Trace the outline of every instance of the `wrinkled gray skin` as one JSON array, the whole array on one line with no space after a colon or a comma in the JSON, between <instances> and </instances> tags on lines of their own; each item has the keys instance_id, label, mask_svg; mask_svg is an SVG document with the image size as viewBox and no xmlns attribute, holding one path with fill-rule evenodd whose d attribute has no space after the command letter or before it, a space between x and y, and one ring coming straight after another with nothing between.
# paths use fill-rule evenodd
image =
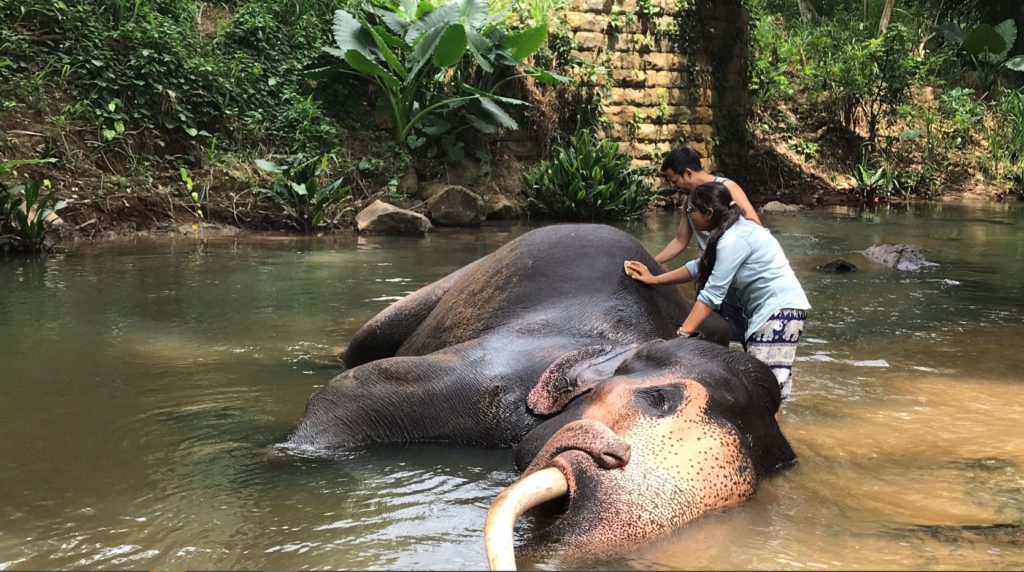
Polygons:
<instances>
[{"instance_id":1,"label":"wrinkled gray skin","mask_svg":"<svg viewBox=\"0 0 1024 572\"><path fill-rule=\"evenodd\" d=\"M374 443L437 441L502 446L513 445L543 418L528 411L525 398L549 364L562 355L586 346L633 344L649 340L671 338L690 308L676 286L646 286L624 275L623 260L640 260L653 269L661 268L632 236L604 225L555 225L531 231L484 257L389 306L360 329L341 357L349 368L310 398L304 417L288 442L295 447L334 448ZM727 345L729 326L715 314L701 330L708 339Z\"/></svg>"},{"instance_id":2,"label":"wrinkled gray skin","mask_svg":"<svg viewBox=\"0 0 1024 572\"><path fill-rule=\"evenodd\" d=\"M638 260L657 270L659 266L635 239L620 230L600 225L559 225L533 230L483 258L393 304L360 328L342 357L350 368L310 397L304 417L288 441L292 447L330 449L377 443L436 441L503 446L519 445L517 465L529 473L548 467L558 467L569 485L570 495L563 517L530 537L532 547L542 551L555 546L561 553L598 554L660 536L707 512L735 505L753 494L757 481L796 461L775 420L780 401L778 385L770 369L745 353L726 349L730 327L715 314L701 328L708 341L674 338L675 329L690 309L676 286L647 286L625 276L623 260Z\"/></svg>"}]
</instances>

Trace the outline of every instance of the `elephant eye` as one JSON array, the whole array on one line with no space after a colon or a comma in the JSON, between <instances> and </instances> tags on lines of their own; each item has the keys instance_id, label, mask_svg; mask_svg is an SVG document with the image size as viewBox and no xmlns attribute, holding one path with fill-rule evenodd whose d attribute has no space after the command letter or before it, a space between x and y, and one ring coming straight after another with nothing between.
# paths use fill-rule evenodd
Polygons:
<instances>
[{"instance_id":1,"label":"elephant eye","mask_svg":"<svg viewBox=\"0 0 1024 572\"><path fill-rule=\"evenodd\" d=\"M683 390L681 386L677 385L665 385L663 386L647 387L639 389L637 393L637 398L639 406L645 413L657 417L664 417L674 414L681 404L683 396Z\"/></svg>"}]
</instances>

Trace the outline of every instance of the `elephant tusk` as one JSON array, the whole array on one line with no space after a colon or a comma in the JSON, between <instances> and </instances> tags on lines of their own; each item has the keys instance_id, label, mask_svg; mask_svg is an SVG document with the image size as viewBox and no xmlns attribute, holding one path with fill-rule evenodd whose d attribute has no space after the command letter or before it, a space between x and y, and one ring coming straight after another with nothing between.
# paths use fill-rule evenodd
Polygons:
<instances>
[{"instance_id":1,"label":"elephant tusk","mask_svg":"<svg viewBox=\"0 0 1024 572\"><path fill-rule=\"evenodd\" d=\"M488 512L484 530L486 553L491 570L516 571L513 534L515 522L526 510L543 503L566 495L569 489L567 480L560 470L554 467L549 467L532 474L505 489L493 502Z\"/></svg>"}]
</instances>

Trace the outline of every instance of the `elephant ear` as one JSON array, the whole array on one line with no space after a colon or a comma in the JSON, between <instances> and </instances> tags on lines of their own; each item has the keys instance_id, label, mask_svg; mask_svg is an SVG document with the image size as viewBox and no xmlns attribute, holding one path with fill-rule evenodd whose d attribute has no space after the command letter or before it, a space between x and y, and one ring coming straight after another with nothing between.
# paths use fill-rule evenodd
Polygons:
<instances>
[{"instance_id":1,"label":"elephant ear","mask_svg":"<svg viewBox=\"0 0 1024 572\"><path fill-rule=\"evenodd\" d=\"M589 390L599 382L612 376L620 365L635 353L637 344L621 346L603 345L585 347L566 354L554 361L544 372L528 396L527 404L532 412L539 415L551 415L559 412L572 400Z\"/></svg>"}]
</instances>

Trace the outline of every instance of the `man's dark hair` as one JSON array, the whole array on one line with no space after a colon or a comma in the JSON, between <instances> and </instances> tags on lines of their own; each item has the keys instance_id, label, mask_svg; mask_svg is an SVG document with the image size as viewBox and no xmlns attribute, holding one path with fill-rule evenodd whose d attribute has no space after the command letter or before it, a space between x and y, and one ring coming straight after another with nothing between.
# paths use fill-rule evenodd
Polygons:
<instances>
[{"instance_id":1,"label":"man's dark hair","mask_svg":"<svg viewBox=\"0 0 1024 572\"><path fill-rule=\"evenodd\" d=\"M701 163L701 155L696 151L686 146L673 148L664 158L661 167L661 172L670 169L676 174L680 174L686 169L690 169L695 172L699 172L703 171Z\"/></svg>"}]
</instances>

